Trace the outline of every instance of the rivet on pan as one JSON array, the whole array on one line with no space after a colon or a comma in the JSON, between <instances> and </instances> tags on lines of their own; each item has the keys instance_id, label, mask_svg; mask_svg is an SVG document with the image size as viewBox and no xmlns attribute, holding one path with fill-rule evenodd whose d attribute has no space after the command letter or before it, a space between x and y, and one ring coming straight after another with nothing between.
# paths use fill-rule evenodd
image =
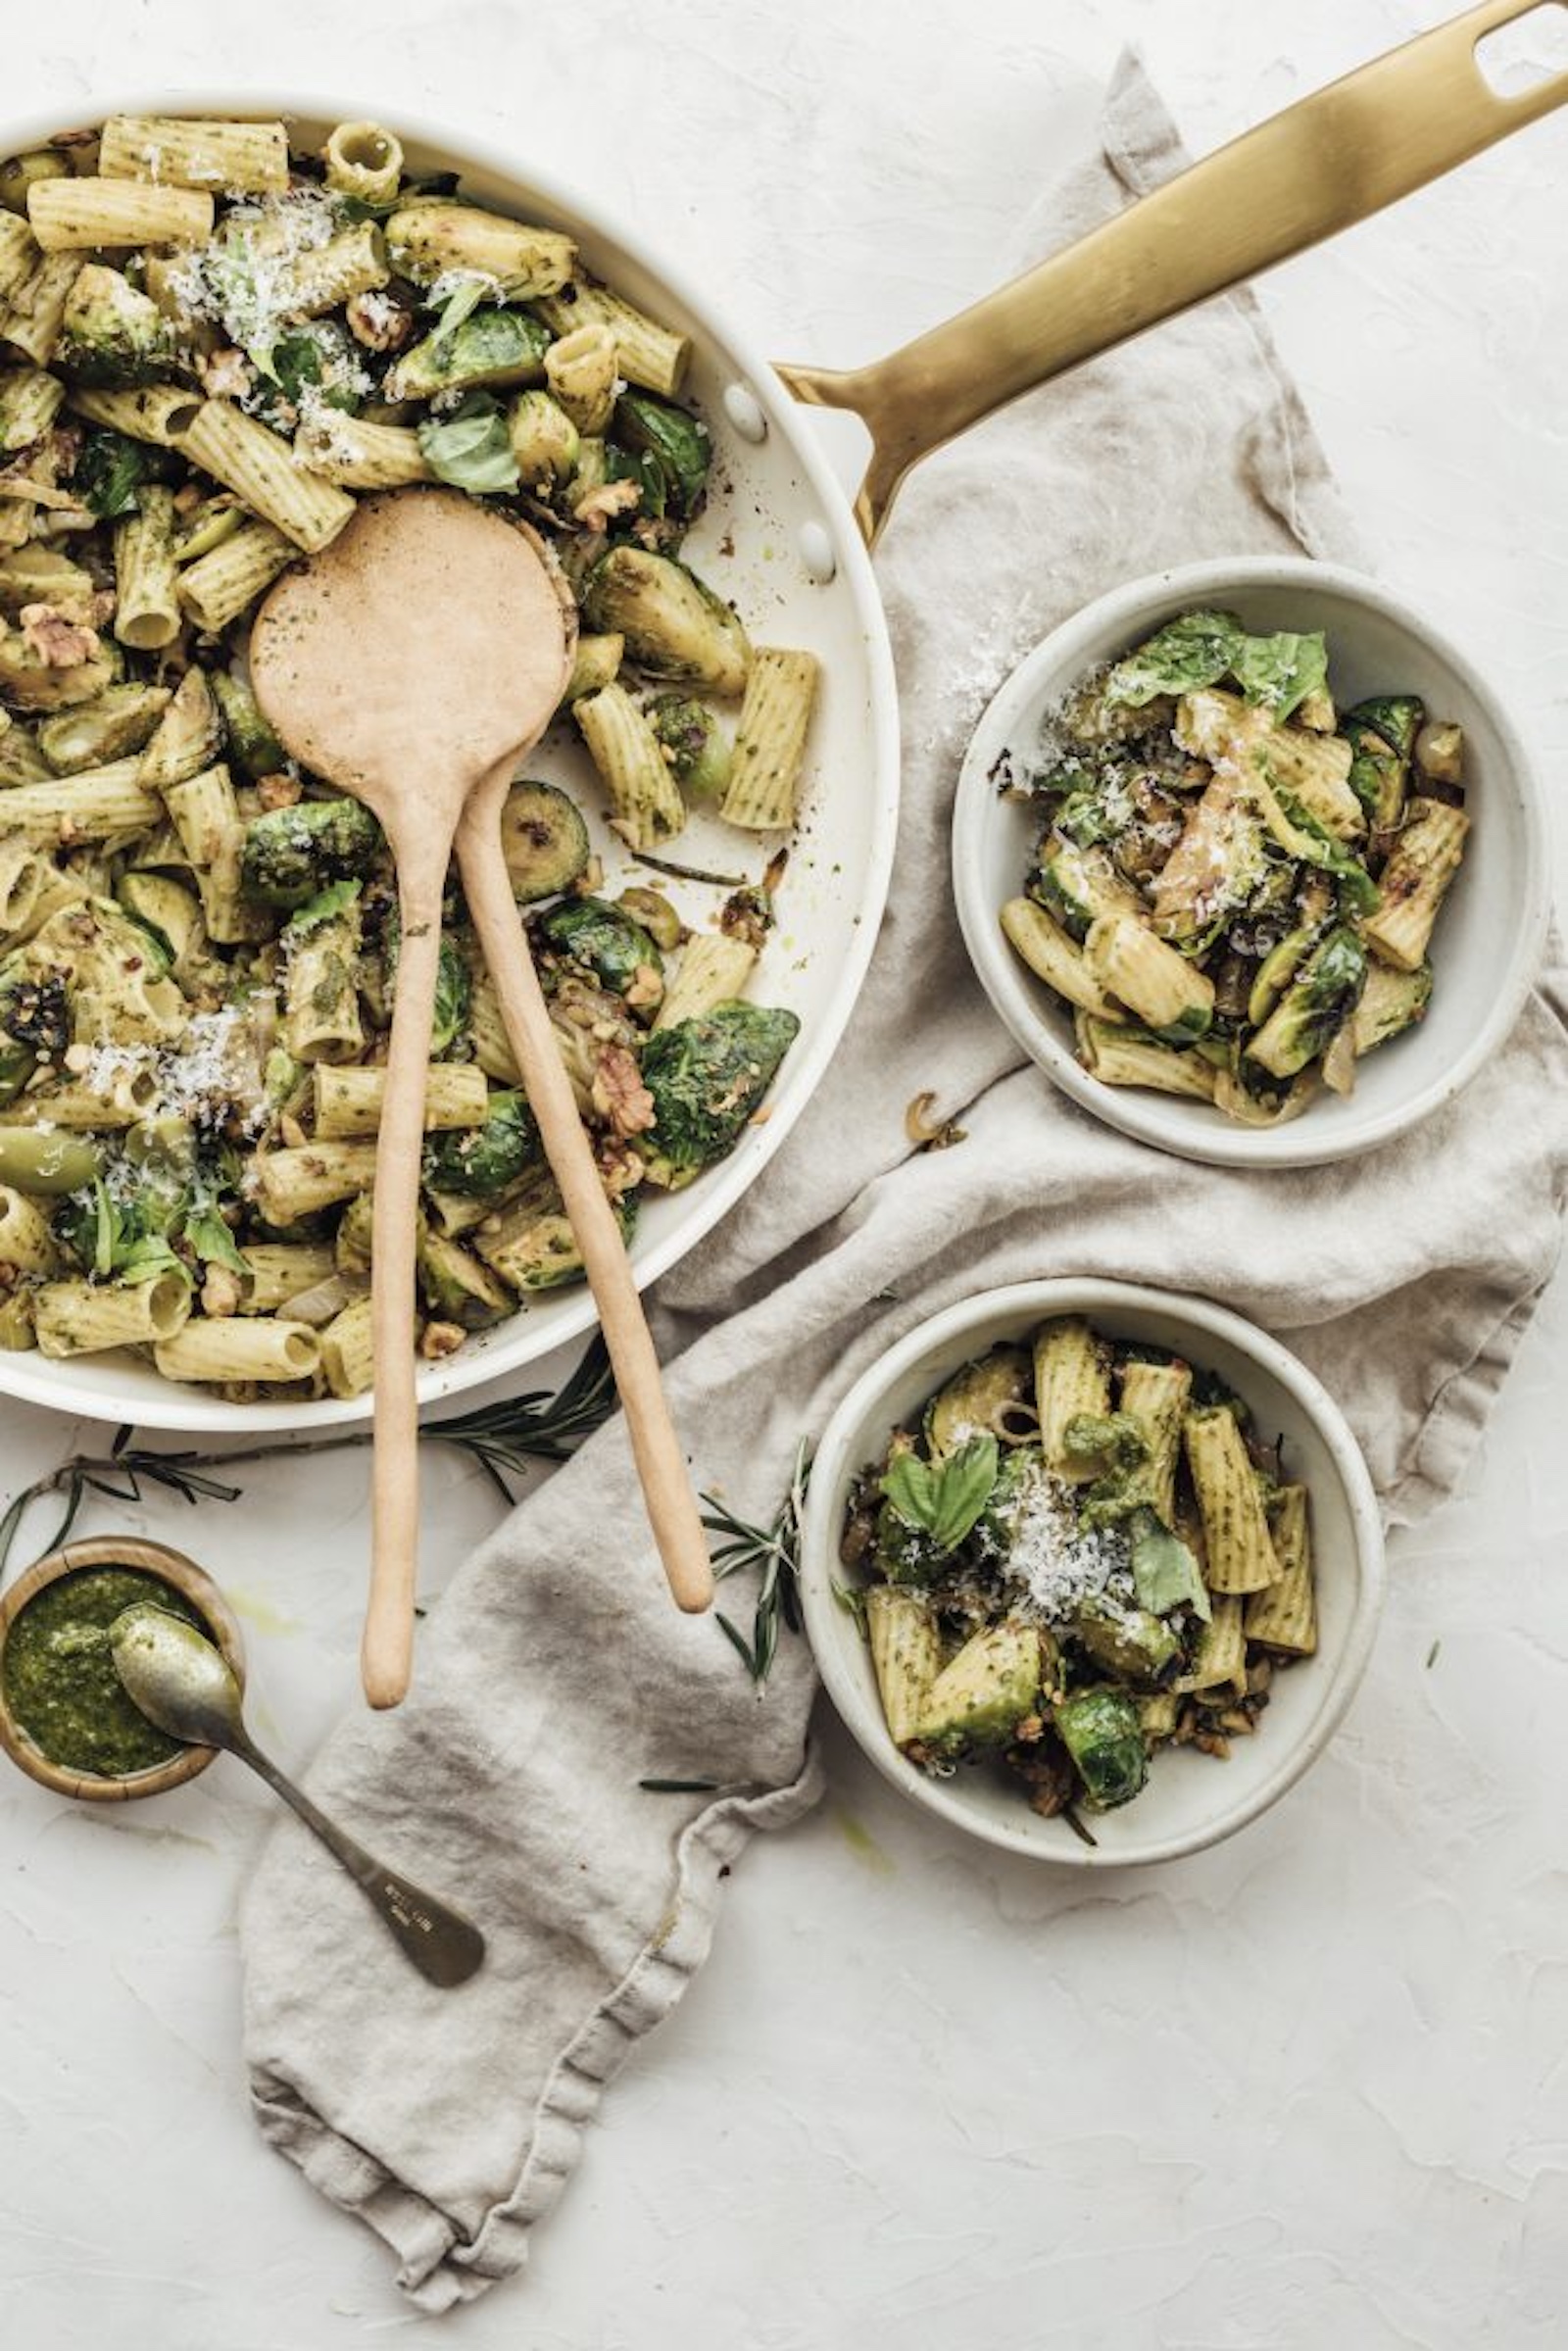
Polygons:
<instances>
[{"instance_id":1,"label":"rivet on pan","mask_svg":"<svg viewBox=\"0 0 1568 2351\"><path fill-rule=\"evenodd\" d=\"M727 417L738 434L747 441L756 444L763 442L768 434L766 419L753 392L746 385L736 382L727 387L723 394L723 405Z\"/></svg>"},{"instance_id":2,"label":"rivet on pan","mask_svg":"<svg viewBox=\"0 0 1568 2351\"><path fill-rule=\"evenodd\" d=\"M831 539L824 525L814 520L804 523L801 527L799 541L802 560L808 576L819 584L826 584L835 577L837 565Z\"/></svg>"}]
</instances>

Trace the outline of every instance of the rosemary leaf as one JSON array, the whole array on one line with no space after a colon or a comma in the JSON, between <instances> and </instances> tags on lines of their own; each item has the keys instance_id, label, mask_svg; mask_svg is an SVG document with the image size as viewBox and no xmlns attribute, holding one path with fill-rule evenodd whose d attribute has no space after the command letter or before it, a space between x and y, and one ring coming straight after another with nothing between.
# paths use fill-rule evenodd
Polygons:
<instances>
[{"instance_id":1,"label":"rosemary leaf","mask_svg":"<svg viewBox=\"0 0 1568 2351\"><path fill-rule=\"evenodd\" d=\"M741 1658L753 1680L759 1679L756 1661L750 1644L728 1616L716 1609L714 1613L715 1622Z\"/></svg>"},{"instance_id":2,"label":"rosemary leaf","mask_svg":"<svg viewBox=\"0 0 1568 2351\"><path fill-rule=\"evenodd\" d=\"M651 1777L639 1779L638 1788L649 1792L665 1793L708 1792L715 1790L720 1784L710 1778L683 1779Z\"/></svg>"},{"instance_id":3,"label":"rosemary leaf","mask_svg":"<svg viewBox=\"0 0 1568 2351\"><path fill-rule=\"evenodd\" d=\"M789 1490L772 1522L763 1528L742 1520L720 1498L705 1494L703 1523L710 1533L725 1538L710 1552L716 1581L750 1568L760 1571L751 1641L747 1641L728 1617L715 1611L716 1621L745 1663L750 1676L760 1687L764 1686L776 1656L781 1624L795 1634L801 1630L798 1591L801 1528L810 1465L809 1442L803 1440L797 1448Z\"/></svg>"}]
</instances>

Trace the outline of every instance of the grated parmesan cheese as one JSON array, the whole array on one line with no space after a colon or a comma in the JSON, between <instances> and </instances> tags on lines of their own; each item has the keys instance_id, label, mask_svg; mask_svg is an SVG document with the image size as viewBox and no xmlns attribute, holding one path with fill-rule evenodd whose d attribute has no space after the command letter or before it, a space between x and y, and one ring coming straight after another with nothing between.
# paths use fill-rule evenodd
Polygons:
<instances>
[{"instance_id":1,"label":"grated parmesan cheese","mask_svg":"<svg viewBox=\"0 0 1568 2351\"><path fill-rule=\"evenodd\" d=\"M158 1105L149 1114L180 1117L196 1123L218 1124L233 1115L249 1134L265 1123L268 1108L254 1034L244 1004L230 1004L209 1012L193 1012L179 1041L163 1047L145 1043L105 1043L94 1047L81 1072L82 1083L94 1093L107 1093L121 1076L151 1070L159 1088Z\"/></svg>"},{"instance_id":2,"label":"grated parmesan cheese","mask_svg":"<svg viewBox=\"0 0 1568 2351\"><path fill-rule=\"evenodd\" d=\"M1055 1627L1069 1622L1085 1601L1095 1598L1114 1608L1133 1603L1129 1541L1122 1528L1081 1530L1078 1524L1078 1490L1048 1474L1030 1483L1012 1521L1007 1548L998 1563L1004 1586L1008 1589L1010 1612L1025 1621Z\"/></svg>"}]
</instances>

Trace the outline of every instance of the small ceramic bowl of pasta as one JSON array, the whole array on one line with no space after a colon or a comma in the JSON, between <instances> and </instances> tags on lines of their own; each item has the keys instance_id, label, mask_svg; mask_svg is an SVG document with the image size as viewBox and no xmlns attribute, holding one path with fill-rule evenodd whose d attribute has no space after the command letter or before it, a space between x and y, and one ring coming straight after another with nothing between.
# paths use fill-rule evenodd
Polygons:
<instances>
[{"instance_id":1,"label":"small ceramic bowl of pasta","mask_svg":"<svg viewBox=\"0 0 1568 2351\"><path fill-rule=\"evenodd\" d=\"M1524 750L1485 677L1406 602L1360 574L1300 559L1268 558L1201 563L1147 577L1101 598L1040 644L1002 688L977 727L958 785L954 827L955 897L970 956L995 1008L1026 1052L1075 1101L1125 1133L1190 1158L1245 1166L1311 1165L1354 1155L1401 1136L1466 1086L1508 1037L1541 963L1549 912L1549 852L1544 801Z\"/></svg>"},{"instance_id":2,"label":"small ceramic bowl of pasta","mask_svg":"<svg viewBox=\"0 0 1568 2351\"><path fill-rule=\"evenodd\" d=\"M860 1379L834 1413L814 1457L800 1576L806 1624L831 1699L873 1765L909 1799L951 1826L1036 1860L1102 1868L1178 1859L1256 1822L1320 1756L1348 1708L1371 1651L1385 1585L1381 1523L1369 1473L1343 1414L1315 1378L1277 1340L1209 1301L1100 1279L1044 1279L973 1296L912 1330Z\"/></svg>"}]
</instances>

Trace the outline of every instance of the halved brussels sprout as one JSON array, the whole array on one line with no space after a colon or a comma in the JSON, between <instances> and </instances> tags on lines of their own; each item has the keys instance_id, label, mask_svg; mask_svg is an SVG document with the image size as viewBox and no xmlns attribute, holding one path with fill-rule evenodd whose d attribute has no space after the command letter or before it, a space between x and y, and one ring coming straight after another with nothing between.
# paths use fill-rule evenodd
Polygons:
<instances>
[{"instance_id":1,"label":"halved brussels sprout","mask_svg":"<svg viewBox=\"0 0 1568 2351\"><path fill-rule=\"evenodd\" d=\"M584 616L592 630L622 635L628 660L654 676L705 685L721 694L736 696L744 690L751 663L751 646L739 617L688 568L670 559L628 545L615 545L596 562L583 583L581 602Z\"/></svg>"}]
</instances>

